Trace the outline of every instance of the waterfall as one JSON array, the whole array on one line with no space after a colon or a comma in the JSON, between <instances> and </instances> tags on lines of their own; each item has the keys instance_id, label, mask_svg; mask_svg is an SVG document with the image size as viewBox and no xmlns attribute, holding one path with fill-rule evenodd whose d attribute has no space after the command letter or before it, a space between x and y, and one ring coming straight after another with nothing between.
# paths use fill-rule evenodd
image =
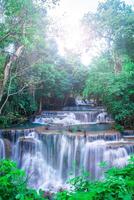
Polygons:
<instances>
[{"instance_id":1,"label":"waterfall","mask_svg":"<svg viewBox=\"0 0 134 200\"><path fill-rule=\"evenodd\" d=\"M87 123L92 122L96 122L97 116L99 113L99 111L89 111L87 112L76 112L74 113L75 115L76 120L79 120L80 122Z\"/></svg>"},{"instance_id":2,"label":"waterfall","mask_svg":"<svg viewBox=\"0 0 134 200\"><path fill-rule=\"evenodd\" d=\"M12 132L13 137L9 138L12 145L12 153L11 158L18 163L18 167L25 170L28 177L29 182L29 186L38 189L40 188L51 191L56 191L63 187L67 187L66 181L71 177L79 176L84 170L90 174L90 179L94 180L102 178L104 175L104 170L98 165L102 162L106 162L108 167L116 166L117 167L122 167L127 164L129 156L134 152L134 143L121 140L121 137L119 133L109 132L86 133L86 135L82 133L79 134L75 133L70 133L62 134L57 131L50 132L50 131L44 133L36 132L32 130L25 131L18 131ZM5 158L5 149L4 140L0 138L0 154L1 158ZM7 135L11 136L11 132Z\"/></svg>"},{"instance_id":3,"label":"waterfall","mask_svg":"<svg viewBox=\"0 0 134 200\"><path fill-rule=\"evenodd\" d=\"M108 150L104 153L104 161L109 164L109 166L123 167L124 166L127 164L129 156L127 151L126 149L121 147L121 148L116 149L112 149Z\"/></svg>"},{"instance_id":4,"label":"waterfall","mask_svg":"<svg viewBox=\"0 0 134 200\"><path fill-rule=\"evenodd\" d=\"M25 170L27 175L28 175L29 183L30 186L36 188L36 189L39 188L40 185L43 184L41 180L45 178L44 175L43 171L45 163L44 164L44 160L42 156L42 143L38 138L38 136L36 132L29 132L28 134L24 134L24 136L19 137L15 144L14 149L13 160L16 160L18 164L19 167ZM41 178L42 176L42 179Z\"/></svg>"},{"instance_id":5,"label":"waterfall","mask_svg":"<svg viewBox=\"0 0 134 200\"><path fill-rule=\"evenodd\" d=\"M0 159L4 159L5 157L5 144L3 139L1 137L0 140Z\"/></svg>"},{"instance_id":6,"label":"waterfall","mask_svg":"<svg viewBox=\"0 0 134 200\"><path fill-rule=\"evenodd\" d=\"M84 163L83 161L84 165L84 169L89 172L92 179L98 179L101 175L101 168L99 166L99 162L100 164L103 160L103 157L104 153L106 150L106 145L105 141L101 140L97 140L99 141L91 142L87 142L84 148L84 153L83 157Z\"/></svg>"},{"instance_id":7,"label":"waterfall","mask_svg":"<svg viewBox=\"0 0 134 200\"><path fill-rule=\"evenodd\" d=\"M69 111L49 112L42 112L42 115L36 117L33 123L40 124L61 124L66 125L77 124L94 123L99 122L103 123L102 122L106 123L107 121L102 118L104 118L103 113L99 113L103 111L99 110L92 110L90 111Z\"/></svg>"},{"instance_id":8,"label":"waterfall","mask_svg":"<svg viewBox=\"0 0 134 200\"><path fill-rule=\"evenodd\" d=\"M29 179L29 185L37 189L42 188L46 190L57 190L62 187L64 187L66 182L70 177L80 175L83 170L89 172L91 179L100 179L103 175L103 169L98 164L105 161L109 167L115 166L122 167L127 164L127 161L130 153L133 152L132 147L128 146L127 144L121 147L117 145L120 144L120 139L119 134L115 133L110 134L92 135L82 136L84 135L66 134L52 133L38 134L35 132L31 132L19 137L16 142L16 147L14 156L14 160L18 161L18 166L26 171L28 175ZM111 148L111 144L113 144L116 139L116 147Z\"/></svg>"}]
</instances>

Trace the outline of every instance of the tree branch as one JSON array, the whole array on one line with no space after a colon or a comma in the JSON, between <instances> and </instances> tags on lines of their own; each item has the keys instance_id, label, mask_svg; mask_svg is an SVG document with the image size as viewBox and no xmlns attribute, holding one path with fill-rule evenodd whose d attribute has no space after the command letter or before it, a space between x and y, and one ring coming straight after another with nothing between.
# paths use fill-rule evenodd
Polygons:
<instances>
[{"instance_id":1,"label":"tree branch","mask_svg":"<svg viewBox=\"0 0 134 200\"><path fill-rule=\"evenodd\" d=\"M9 31L6 35L0 38L0 42L1 42L5 39L10 35L10 33Z\"/></svg>"}]
</instances>

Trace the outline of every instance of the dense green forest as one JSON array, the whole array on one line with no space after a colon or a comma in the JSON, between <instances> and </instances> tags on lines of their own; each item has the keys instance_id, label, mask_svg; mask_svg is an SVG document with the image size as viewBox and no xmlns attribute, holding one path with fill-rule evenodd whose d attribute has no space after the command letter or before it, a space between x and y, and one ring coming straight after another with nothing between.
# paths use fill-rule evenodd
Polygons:
<instances>
[{"instance_id":1,"label":"dense green forest","mask_svg":"<svg viewBox=\"0 0 134 200\"><path fill-rule=\"evenodd\" d=\"M53 38L49 38L47 30L49 29L51 21L47 15L47 10L55 7L58 1L28 0L0 0L1 15L0 24L0 109L0 126L6 127L12 124L21 123L32 115L50 107L53 109L66 105L67 99L70 97L80 96L84 98L93 99L99 104L104 105L111 114L117 123L126 128L134 128L134 12L132 7L119 0L108 0L99 4L96 13L88 13L80 20L90 38L82 38L87 40L86 45L87 49L99 41L103 43L101 51L97 56L93 58L91 63L85 67L81 62L79 53L72 52L68 52L65 58L58 54L58 48L56 42Z\"/></svg>"}]
</instances>

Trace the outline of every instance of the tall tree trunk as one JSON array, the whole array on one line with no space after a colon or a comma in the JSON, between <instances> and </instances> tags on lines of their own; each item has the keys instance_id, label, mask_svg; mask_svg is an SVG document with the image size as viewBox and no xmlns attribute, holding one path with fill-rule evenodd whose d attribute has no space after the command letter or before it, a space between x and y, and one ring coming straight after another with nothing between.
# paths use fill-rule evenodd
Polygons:
<instances>
[{"instance_id":1,"label":"tall tree trunk","mask_svg":"<svg viewBox=\"0 0 134 200\"><path fill-rule=\"evenodd\" d=\"M2 113L2 111L8 100L9 96L8 95L0 108L0 116Z\"/></svg>"},{"instance_id":2,"label":"tall tree trunk","mask_svg":"<svg viewBox=\"0 0 134 200\"><path fill-rule=\"evenodd\" d=\"M118 54L114 52L114 56L113 54L114 60L114 70L115 74L120 73L122 69L122 65L121 60Z\"/></svg>"},{"instance_id":3,"label":"tall tree trunk","mask_svg":"<svg viewBox=\"0 0 134 200\"><path fill-rule=\"evenodd\" d=\"M39 108L39 113L41 113L42 109L43 102L43 98L41 97L40 96Z\"/></svg>"},{"instance_id":4,"label":"tall tree trunk","mask_svg":"<svg viewBox=\"0 0 134 200\"><path fill-rule=\"evenodd\" d=\"M3 80L1 84L0 93L0 103L4 94L5 87L8 81L11 67L12 63L16 61L17 58L21 55L22 51L22 49L25 47L22 45L19 47L18 48L13 56L10 56L9 60L8 61L5 65L4 72L4 76Z\"/></svg>"},{"instance_id":5,"label":"tall tree trunk","mask_svg":"<svg viewBox=\"0 0 134 200\"><path fill-rule=\"evenodd\" d=\"M66 104L68 100L68 99L70 96L70 94L67 94L64 99L63 102L63 106L66 106Z\"/></svg>"}]
</instances>

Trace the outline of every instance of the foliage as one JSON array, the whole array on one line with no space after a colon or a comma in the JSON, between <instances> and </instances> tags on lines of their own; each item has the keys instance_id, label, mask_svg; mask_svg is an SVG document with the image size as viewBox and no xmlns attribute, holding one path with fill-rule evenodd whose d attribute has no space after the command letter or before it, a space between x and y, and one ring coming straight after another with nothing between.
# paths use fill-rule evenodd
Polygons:
<instances>
[{"instance_id":1,"label":"foliage","mask_svg":"<svg viewBox=\"0 0 134 200\"><path fill-rule=\"evenodd\" d=\"M105 39L107 47L103 53L95 59L93 61L91 64L88 77L84 91L84 96L96 99L97 103L101 103L105 105L109 113L111 113L113 118L116 122L118 124L126 128L133 128L134 126L134 70L134 62L133 55L134 48L130 45L133 45L134 40L133 38L134 30L133 26L134 22L134 13L132 8L123 2L119 0L108 0L99 4L97 12L94 14L89 13L85 18L85 24L93 30L95 34L95 39L98 38L101 40Z\"/></svg>"},{"instance_id":2,"label":"foliage","mask_svg":"<svg viewBox=\"0 0 134 200\"><path fill-rule=\"evenodd\" d=\"M1 160L0 163L0 199L3 200L16 200L14 199L23 200L34 200L32 199L39 200L44 200L41 190L39 194L34 190L33 189L29 189L27 185L27 178L25 174L22 170L17 169L16 165L14 162L7 160Z\"/></svg>"},{"instance_id":3,"label":"foliage","mask_svg":"<svg viewBox=\"0 0 134 200\"><path fill-rule=\"evenodd\" d=\"M78 176L69 180L69 182L74 188L75 186L75 190L79 191L83 191L87 192L89 189L89 173L85 172L83 172L81 176Z\"/></svg>"},{"instance_id":4,"label":"foliage","mask_svg":"<svg viewBox=\"0 0 134 200\"><path fill-rule=\"evenodd\" d=\"M107 41L109 50L111 50L116 54L119 56L119 54L125 54L129 55L130 58L133 59L134 51L133 47L134 43L133 36L134 26L133 28L134 17L134 13L132 8L123 1L121 0L107 0L103 2L100 2L96 13L92 14L93 13L88 13L85 17L85 22L90 28L93 32L97 38L102 39L102 38L106 40Z\"/></svg>"},{"instance_id":5,"label":"foliage","mask_svg":"<svg viewBox=\"0 0 134 200\"><path fill-rule=\"evenodd\" d=\"M108 200L133 200L134 196L134 179L133 181L134 173L134 157L130 157L132 158L129 161L128 165L122 168L113 168L107 171L104 179L100 181L92 182L85 180L85 184L83 181L84 180L81 176L81 178L77 177L71 180L70 183L72 183L75 188L73 191L67 191L59 192L55 198L57 200L61 200L59 199L66 200L76 200L74 199L81 200Z\"/></svg>"},{"instance_id":6,"label":"foliage","mask_svg":"<svg viewBox=\"0 0 134 200\"><path fill-rule=\"evenodd\" d=\"M81 200L88 200L86 199L93 200L112 200L110 199L117 200L133 200L134 196L134 179L133 181L134 173L134 158L132 155L128 163L125 167L121 168L112 168L105 172L105 178L100 181L93 182L88 179L89 174L85 173L81 176L76 177L69 180L69 182L72 186L72 190L71 188L70 191L65 190L57 193L54 198L56 200L76 200L74 199ZM27 182L28 180L24 172L16 167L16 165L14 162L7 160L1 160L0 163L0 199L5 200L9 199L10 200L18 199L23 200L32 200L34 199L41 200L45 199L43 190L38 193L33 189L28 188Z\"/></svg>"},{"instance_id":7,"label":"foliage","mask_svg":"<svg viewBox=\"0 0 134 200\"><path fill-rule=\"evenodd\" d=\"M114 126L117 131L123 132L124 130L123 126L122 126L119 124L115 124Z\"/></svg>"},{"instance_id":8,"label":"foliage","mask_svg":"<svg viewBox=\"0 0 134 200\"><path fill-rule=\"evenodd\" d=\"M0 97L0 105L1 123L3 127L10 126L10 124L19 123L20 121L18 117L18 122L12 118L8 120L9 113L17 113L20 117L25 118L30 116L36 112L40 112L44 108L53 106L53 108L65 105L70 95L75 96L81 94L84 88L86 77L87 77L86 72L88 70L83 70L83 67L80 63L80 61L73 60L69 61L59 56L56 42L48 38L46 34L46 30L49 26L48 18L46 15L46 10L50 5L51 2L55 4L58 1L41 1L37 2L32 0L25 1L19 0L17 1L11 0L0 2L1 6L3 19L0 24L1 28L0 33L0 50L2 53L0 57L0 95L3 90L2 87L5 77L5 73L7 73L6 85L4 85L4 93ZM21 46L23 46L23 50L16 60L14 60L14 56L16 49ZM5 68L6 64L10 61L11 58L10 67L8 74ZM13 52L8 47L12 47Z\"/></svg>"},{"instance_id":9,"label":"foliage","mask_svg":"<svg viewBox=\"0 0 134 200\"><path fill-rule=\"evenodd\" d=\"M134 44L134 13L132 8L119 0L108 0L100 3L96 13L88 13L84 18L85 30L88 30L96 46L96 41L104 41L105 46L99 56L95 58L89 67L85 68L81 63L80 59L72 54L66 58L59 57L57 43L47 36L46 31L49 27L49 22L46 10L50 1L39 1L41 3L31 0L26 1L20 0L4 0L0 2L2 18L0 25L0 49L1 53L0 58L0 102L1 126L5 127L10 124L19 123L21 119L27 118L35 113L47 108L56 109L66 105L69 97L83 96L96 101L96 105L105 105L107 109L118 124L126 128L134 128L134 85L133 81L134 77L134 52L133 48ZM17 57L14 55L19 47L23 47L21 54ZM10 62L10 68L7 74L6 68ZM57 1L51 1L55 4ZM10 117L11 113L15 115ZM16 113L18 116L18 122L17 120Z\"/></svg>"},{"instance_id":10,"label":"foliage","mask_svg":"<svg viewBox=\"0 0 134 200\"><path fill-rule=\"evenodd\" d=\"M122 72L118 73L120 74L115 74L111 72L108 72L102 73L102 66L104 71L106 69L104 64L103 66L98 62L98 63L95 69L94 64L93 64L89 72L89 77L84 91L84 95L87 96L93 97L97 99L103 103L107 108L110 114L111 113L117 124L123 125L125 128L130 127L128 128L133 128L134 126L133 122L134 120L133 115L134 117L134 102L133 104L134 96L134 85L133 81L134 77L134 71L128 71L128 66L130 66L130 64L125 62L124 60ZM107 59L105 62L107 63Z\"/></svg>"},{"instance_id":11,"label":"foliage","mask_svg":"<svg viewBox=\"0 0 134 200\"><path fill-rule=\"evenodd\" d=\"M3 128L8 128L12 126L12 125L21 124L25 123L27 120L27 118L22 115L21 115L17 112L9 112L6 116L2 115L0 117L0 127Z\"/></svg>"}]
</instances>

